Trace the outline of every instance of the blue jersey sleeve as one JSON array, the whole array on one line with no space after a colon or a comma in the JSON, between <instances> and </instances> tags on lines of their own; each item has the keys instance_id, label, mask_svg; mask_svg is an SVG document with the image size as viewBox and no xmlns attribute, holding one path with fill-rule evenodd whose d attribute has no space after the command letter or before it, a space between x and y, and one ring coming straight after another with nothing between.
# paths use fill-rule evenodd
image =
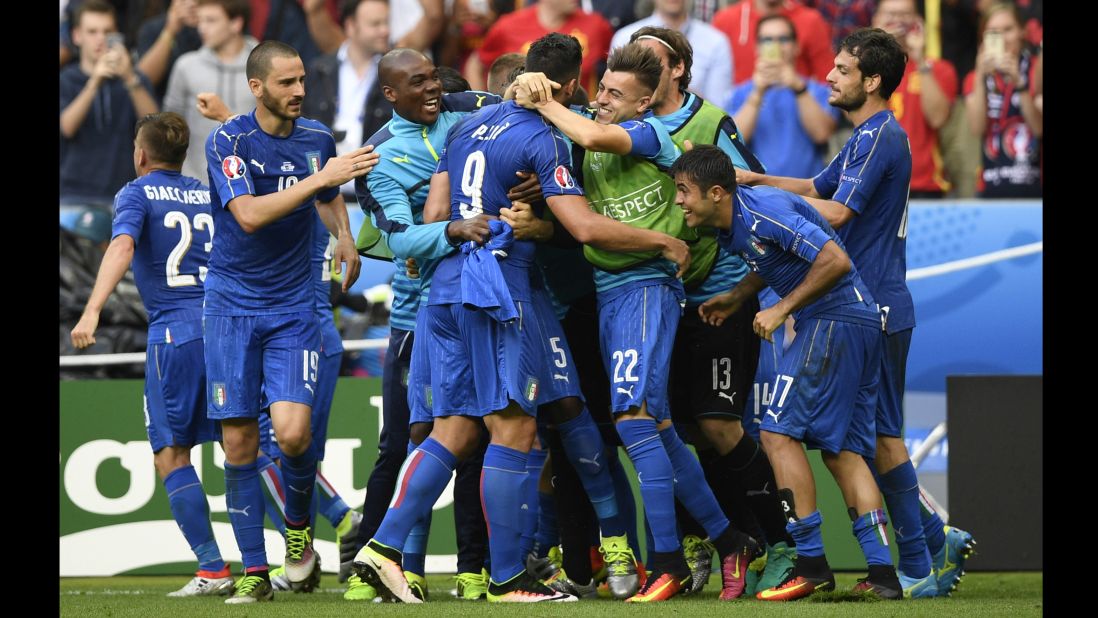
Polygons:
<instances>
[{"instance_id":1,"label":"blue jersey sleeve","mask_svg":"<svg viewBox=\"0 0 1098 618\"><path fill-rule=\"evenodd\" d=\"M123 234L131 236L136 243L140 239L146 217L148 202L145 198L142 187L131 183L122 188L116 196L114 204L115 216L112 225L112 240L116 237Z\"/></svg>"},{"instance_id":2,"label":"blue jersey sleeve","mask_svg":"<svg viewBox=\"0 0 1098 618\"><path fill-rule=\"evenodd\" d=\"M881 139L883 127L871 133L867 131L861 132L855 140L838 178L837 186L831 199L841 203L857 213L863 213L881 180L892 175L888 169L894 158L893 153L888 150L889 142Z\"/></svg>"},{"instance_id":3,"label":"blue jersey sleeve","mask_svg":"<svg viewBox=\"0 0 1098 618\"><path fill-rule=\"evenodd\" d=\"M827 232L791 209L779 211L775 208L762 207L752 213L756 219L757 224L752 227L752 233L759 237L772 241L787 251L796 255L808 262L813 262L823 247L831 238Z\"/></svg>"},{"instance_id":4,"label":"blue jersey sleeve","mask_svg":"<svg viewBox=\"0 0 1098 618\"><path fill-rule=\"evenodd\" d=\"M485 91L465 91L461 92L444 94L442 98L442 107L444 111L461 112L470 112L475 111L485 106L502 102L503 99L499 96Z\"/></svg>"},{"instance_id":5,"label":"blue jersey sleeve","mask_svg":"<svg viewBox=\"0 0 1098 618\"><path fill-rule=\"evenodd\" d=\"M241 195L256 195L255 185L245 162L250 159L249 144L245 134L230 135L225 129L225 124L215 129L207 141L206 153L208 172L212 185L210 189L219 196L222 207L226 207L231 200Z\"/></svg>"},{"instance_id":6,"label":"blue jersey sleeve","mask_svg":"<svg viewBox=\"0 0 1098 618\"><path fill-rule=\"evenodd\" d=\"M827 167L816 175L812 180L816 193L825 199L832 199L839 185L839 180L842 170L842 161L847 149L845 145L840 151L829 163Z\"/></svg>"},{"instance_id":7,"label":"blue jersey sleeve","mask_svg":"<svg viewBox=\"0 0 1098 618\"><path fill-rule=\"evenodd\" d=\"M738 129L731 117L725 116L720 123L715 140L715 144L730 157L735 167L759 173L765 173L766 168L755 156L741 139Z\"/></svg>"},{"instance_id":8,"label":"blue jersey sleeve","mask_svg":"<svg viewBox=\"0 0 1098 618\"><path fill-rule=\"evenodd\" d=\"M572 161L570 144L556 128L550 128L533 136L526 152L527 160L521 169L531 169L538 174L542 193L546 198L559 195L585 195L575 180L572 171Z\"/></svg>"},{"instance_id":9,"label":"blue jersey sleeve","mask_svg":"<svg viewBox=\"0 0 1098 618\"><path fill-rule=\"evenodd\" d=\"M630 156L653 160L660 154L661 146L660 138L655 129L651 124L642 120L628 120L618 125L627 132L631 140Z\"/></svg>"},{"instance_id":10,"label":"blue jersey sleeve","mask_svg":"<svg viewBox=\"0 0 1098 618\"><path fill-rule=\"evenodd\" d=\"M359 200L370 215L374 224L382 233L389 248L396 257L407 258L428 259L444 256L453 250L445 235L446 221L427 224L415 224L410 201L406 192L400 184L389 175L372 173L367 178L366 191L359 194Z\"/></svg>"}]
</instances>

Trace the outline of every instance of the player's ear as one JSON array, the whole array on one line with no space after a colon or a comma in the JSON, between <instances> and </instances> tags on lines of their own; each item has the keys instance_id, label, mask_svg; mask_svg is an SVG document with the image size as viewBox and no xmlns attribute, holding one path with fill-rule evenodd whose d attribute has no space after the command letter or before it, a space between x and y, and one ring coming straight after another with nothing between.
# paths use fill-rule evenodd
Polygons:
<instances>
[{"instance_id":1,"label":"player's ear","mask_svg":"<svg viewBox=\"0 0 1098 618\"><path fill-rule=\"evenodd\" d=\"M262 96L262 86L263 82L258 78L248 78L248 84L253 96L258 97Z\"/></svg>"},{"instance_id":2,"label":"player's ear","mask_svg":"<svg viewBox=\"0 0 1098 618\"><path fill-rule=\"evenodd\" d=\"M652 102L652 96L650 95L639 99L638 104L637 113L640 114L648 109Z\"/></svg>"},{"instance_id":3,"label":"player's ear","mask_svg":"<svg viewBox=\"0 0 1098 618\"><path fill-rule=\"evenodd\" d=\"M382 93L386 100L392 103L396 103L397 97L395 91L391 86L385 85L382 88Z\"/></svg>"}]
</instances>

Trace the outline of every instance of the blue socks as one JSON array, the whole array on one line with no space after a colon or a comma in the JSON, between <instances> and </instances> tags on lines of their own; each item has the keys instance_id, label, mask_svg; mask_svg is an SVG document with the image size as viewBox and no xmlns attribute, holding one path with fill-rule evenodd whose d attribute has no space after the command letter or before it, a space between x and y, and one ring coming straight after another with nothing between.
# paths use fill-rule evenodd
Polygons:
<instances>
[{"instance_id":1,"label":"blue socks","mask_svg":"<svg viewBox=\"0 0 1098 618\"><path fill-rule=\"evenodd\" d=\"M920 490L919 497L921 519L928 550L931 556L936 555L942 548L945 543L945 533L944 529L945 525L938 514L926 500Z\"/></svg>"},{"instance_id":2,"label":"blue socks","mask_svg":"<svg viewBox=\"0 0 1098 618\"><path fill-rule=\"evenodd\" d=\"M607 446L606 451L606 459L609 469L609 473L613 483L618 511L625 528L626 535L631 548L638 552L636 557L640 559L640 548L638 536L636 504L631 483L619 458L617 446Z\"/></svg>"},{"instance_id":3,"label":"blue socks","mask_svg":"<svg viewBox=\"0 0 1098 618\"><path fill-rule=\"evenodd\" d=\"M284 486L286 490L286 500L285 505L286 521L289 526L305 526L310 524L309 518L312 505L312 499L313 489L316 481L317 463L315 447L311 442L309 447L301 455L293 456L283 452L281 460L281 469Z\"/></svg>"},{"instance_id":4,"label":"blue socks","mask_svg":"<svg viewBox=\"0 0 1098 618\"><path fill-rule=\"evenodd\" d=\"M616 428L636 470L646 516L654 536L654 547L649 547L649 552L654 551L663 553L677 551L681 548L677 534L674 507L674 474L672 464L664 447L653 419L618 421Z\"/></svg>"},{"instance_id":5,"label":"blue socks","mask_svg":"<svg viewBox=\"0 0 1098 618\"><path fill-rule=\"evenodd\" d=\"M280 469L269 456L259 453L256 462L260 478L265 489L264 494L264 502L266 514L280 534L285 538L285 490Z\"/></svg>"},{"instance_id":6,"label":"blue socks","mask_svg":"<svg viewBox=\"0 0 1098 618\"><path fill-rule=\"evenodd\" d=\"M256 463L237 466L225 462L226 494L226 506L236 540L242 556L242 562L246 572L268 569L268 565L266 557L263 530L264 502Z\"/></svg>"},{"instance_id":7,"label":"blue socks","mask_svg":"<svg viewBox=\"0 0 1098 618\"><path fill-rule=\"evenodd\" d=\"M560 544L556 505L553 494L538 491L538 520L533 551L537 557L542 558L547 555L550 548Z\"/></svg>"},{"instance_id":8,"label":"blue socks","mask_svg":"<svg viewBox=\"0 0 1098 618\"><path fill-rule=\"evenodd\" d=\"M868 565L883 565L892 566L892 561L888 546L887 534L885 528L888 521L883 509L875 509L856 518L853 523L853 532L859 543L865 556ZM798 538L798 554L802 551Z\"/></svg>"},{"instance_id":9,"label":"blue socks","mask_svg":"<svg viewBox=\"0 0 1098 618\"><path fill-rule=\"evenodd\" d=\"M620 536L626 532L626 524L620 516L615 494L615 486L607 468L605 457L605 446L601 435L588 410L585 406L582 413L570 420L557 426L566 455L578 475L599 520L602 536Z\"/></svg>"},{"instance_id":10,"label":"blue socks","mask_svg":"<svg viewBox=\"0 0 1098 618\"><path fill-rule=\"evenodd\" d=\"M193 466L188 465L179 468L168 474L163 482L169 498L170 506L174 518L199 562L199 570L219 572L225 568L225 564L220 554L211 526L207 499Z\"/></svg>"},{"instance_id":11,"label":"blue socks","mask_svg":"<svg viewBox=\"0 0 1098 618\"><path fill-rule=\"evenodd\" d=\"M796 542L796 548L798 556L815 557L824 557L824 550L821 529L823 518L817 509L807 516L794 522L787 523L786 529Z\"/></svg>"},{"instance_id":12,"label":"blue socks","mask_svg":"<svg viewBox=\"0 0 1098 618\"><path fill-rule=\"evenodd\" d=\"M491 579L498 584L507 582L525 569L523 558L520 549L520 539L522 535L522 486L528 475L526 470L527 454L520 451L492 443L487 448L484 457L481 480L481 497L488 531L491 560Z\"/></svg>"},{"instance_id":13,"label":"blue socks","mask_svg":"<svg viewBox=\"0 0 1098 618\"><path fill-rule=\"evenodd\" d=\"M548 456L548 451L535 447L528 454L525 468L527 475L523 481L522 490L521 518L522 532L520 543L520 553L524 557L532 551L538 526L539 510L538 486L542 469Z\"/></svg>"},{"instance_id":14,"label":"blue socks","mask_svg":"<svg viewBox=\"0 0 1098 618\"><path fill-rule=\"evenodd\" d=\"M914 578L925 578L931 571L931 556L927 548L920 510L918 481L915 470L909 460L882 475L878 475L877 480L892 519L893 527L899 551L899 569L906 576Z\"/></svg>"},{"instance_id":15,"label":"blue socks","mask_svg":"<svg viewBox=\"0 0 1098 618\"><path fill-rule=\"evenodd\" d=\"M659 432L660 437L671 461L675 474L674 492L676 497L705 530L710 539L714 540L727 530L729 523L706 481L704 473L698 460L683 443L677 432L672 427Z\"/></svg>"},{"instance_id":16,"label":"blue socks","mask_svg":"<svg viewBox=\"0 0 1098 618\"><path fill-rule=\"evenodd\" d=\"M316 482L314 494L315 512L319 511L334 528L339 524L350 509L324 476L318 471L316 475ZM309 521L316 521L312 517Z\"/></svg>"},{"instance_id":17,"label":"blue socks","mask_svg":"<svg viewBox=\"0 0 1098 618\"><path fill-rule=\"evenodd\" d=\"M432 511L430 509L411 530L405 543L402 555L402 570L422 576L425 574L425 562L427 545L432 518Z\"/></svg>"},{"instance_id":18,"label":"blue socks","mask_svg":"<svg viewBox=\"0 0 1098 618\"><path fill-rule=\"evenodd\" d=\"M411 529L429 512L449 481L456 465L456 457L433 438L427 438L406 460L402 466L388 511L373 538L378 542L402 552Z\"/></svg>"}]
</instances>

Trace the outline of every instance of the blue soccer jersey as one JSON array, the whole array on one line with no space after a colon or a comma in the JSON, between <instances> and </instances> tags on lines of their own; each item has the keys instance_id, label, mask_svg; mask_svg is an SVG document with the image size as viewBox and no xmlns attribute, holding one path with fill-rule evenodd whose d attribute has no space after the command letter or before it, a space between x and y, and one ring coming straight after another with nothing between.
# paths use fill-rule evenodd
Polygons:
<instances>
[{"instance_id":1,"label":"blue soccer jersey","mask_svg":"<svg viewBox=\"0 0 1098 618\"><path fill-rule=\"evenodd\" d=\"M520 182L517 171L532 171L538 175L543 193L546 197L561 195L584 195L573 177L570 144L557 129L548 123L536 112L524 109L510 101L486 107L469 116L452 129L439 162L438 171L448 171L451 188L451 221L483 214L498 216L501 208L511 206L507 191ZM534 242L516 241L505 259L499 263L514 301L530 301L529 268L534 258ZM430 305L461 303L461 269L466 254L456 253L443 259L436 269L430 295ZM500 163L489 168L487 160Z\"/></svg>"},{"instance_id":2,"label":"blue soccer jersey","mask_svg":"<svg viewBox=\"0 0 1098 618\"><path fill-rule=\"evenodd\" d=\"M826 168L812 180L818 195L842 203L858 215L841 228L838 233L863 279L879 303L886 319L886 329L889 334L913 328L915 324L913 301L906 283L906 243L912 159L908 137L891 111L881 111L872 116L856 128L852 136Z\"/></svg>"},{"instance_id":3,"label":"blue soccer jersey","mask_svg":"<svg viewBox=\"0 0 1098 618\"><path fill-rule=\"evenodd\" d=\"M206 142L207 167L211 186L212 211L219 237L210 258L205 303L206 314L234 316L275 314L311 310L315 307L314 281L311 258L314 236L315 200L329 201L338 196L338 187L323 190L280 219L250 234L244 232L226 205L240 195L264 196L283 190L319 171L335 153L335 141L330 130L321 123L299 117L290 136L278 137L267 134L259 127L254 110L248 114L235 117L212 131Z\"/></svg>"},{"instance_id":4,"label":"blue soccer jersey","mask_svg":"<svg viewBox=\"0 0 1098 618\"><path fill-rule=\"evenodd\" d=\"M472 91L442 95L442 110L434 124L429 126L418 124L405 119L394 111L390 122L367 140L381 157L378 165L366 176L356 179L356 191L361 207L381 233L394 256L395 270L392 283L394 297L390 317L391 327L407 331L413 331L420 302L426 299L436 259L454 250L445 237L446 221L423 225L422 211L429 191L430 179L436 169L449 130L472 111L501 101L500 97L491 93ZM404 263L406 257L416 257L421 275L416 279L407 278Z\"/></svg>"},{"instance_id":5,"label":"blue soccer jersey","mask_svg":"<svg viewBox=\"0 0 1098 618\"><path fill-rule=\"evenodd\" d=\"M207 273L207 263L213 243L215 224L211 215L210 192L200 181L173 171L156 170L127 184L116 195L112 238L124 234L131 236L136 244L132 267L136 284L149 318L149 343L163 342L165 324L176 317L186 319L200 319L204 292L203 286Z\"/></svg>"},{"instance_id":6,"label":"blue soccer jersey","mask_svg":"<svg viewBox=\"0 0 1098 618\"><path fill-rule=\"evenodd\" d=\"M727 251L739 253L779 296L785 297L802 282L823 246L830 240L843 247L833 229L808 203L798 196L775 188L738 186L734 197L731 229L720 233L717 240ZM853 266L825 295L793 313L793 317L799 322L808 318L823 318L880 327L880 316L871 293L859 276L857 267Z\"/></svg>"}]
</instances>

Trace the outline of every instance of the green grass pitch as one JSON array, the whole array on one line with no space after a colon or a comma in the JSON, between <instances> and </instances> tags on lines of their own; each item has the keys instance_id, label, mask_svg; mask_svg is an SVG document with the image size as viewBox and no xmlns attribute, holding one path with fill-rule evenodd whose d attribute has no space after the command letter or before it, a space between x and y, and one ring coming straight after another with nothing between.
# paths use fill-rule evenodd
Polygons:
<instances>
[{"instance_id":1,"label":"green grass pitch","mask_svg":"<svg viewBox=\"0 0 1098 618\"><path fill-rule=\"evenodd\" d=\"M375 616L428 616L432 618L506 616L596 616L604 618L623 616L715 616L736 613L753 616L941 616L945 615L982 616L1039 616L1043 614L1043 573L968 573L952 598L911 601L863 601L850 598L833 602L809 599L788 603L768 603L752 600L716 601L720 575L714 574L702 595L678 598L651 606L636 606L606 599L565 604L540 604L534 607L459 601L450 595L454 580L442 575L427 577L431 594L430 603L420 606L346 602L342 598L342 589L334 575L324 575L318 593L298 594L276 592L275 602L229 607L219 598L170 599L163 595L185 584L187 577L143 576L96 578L60 578L60 616L86 617L91 616L129 617L206 616L330 616L343 618L360 613ZM854 585L858 575L854 573L837 574L838 589L847 590Z\"/></svg>"}]
</instances>

